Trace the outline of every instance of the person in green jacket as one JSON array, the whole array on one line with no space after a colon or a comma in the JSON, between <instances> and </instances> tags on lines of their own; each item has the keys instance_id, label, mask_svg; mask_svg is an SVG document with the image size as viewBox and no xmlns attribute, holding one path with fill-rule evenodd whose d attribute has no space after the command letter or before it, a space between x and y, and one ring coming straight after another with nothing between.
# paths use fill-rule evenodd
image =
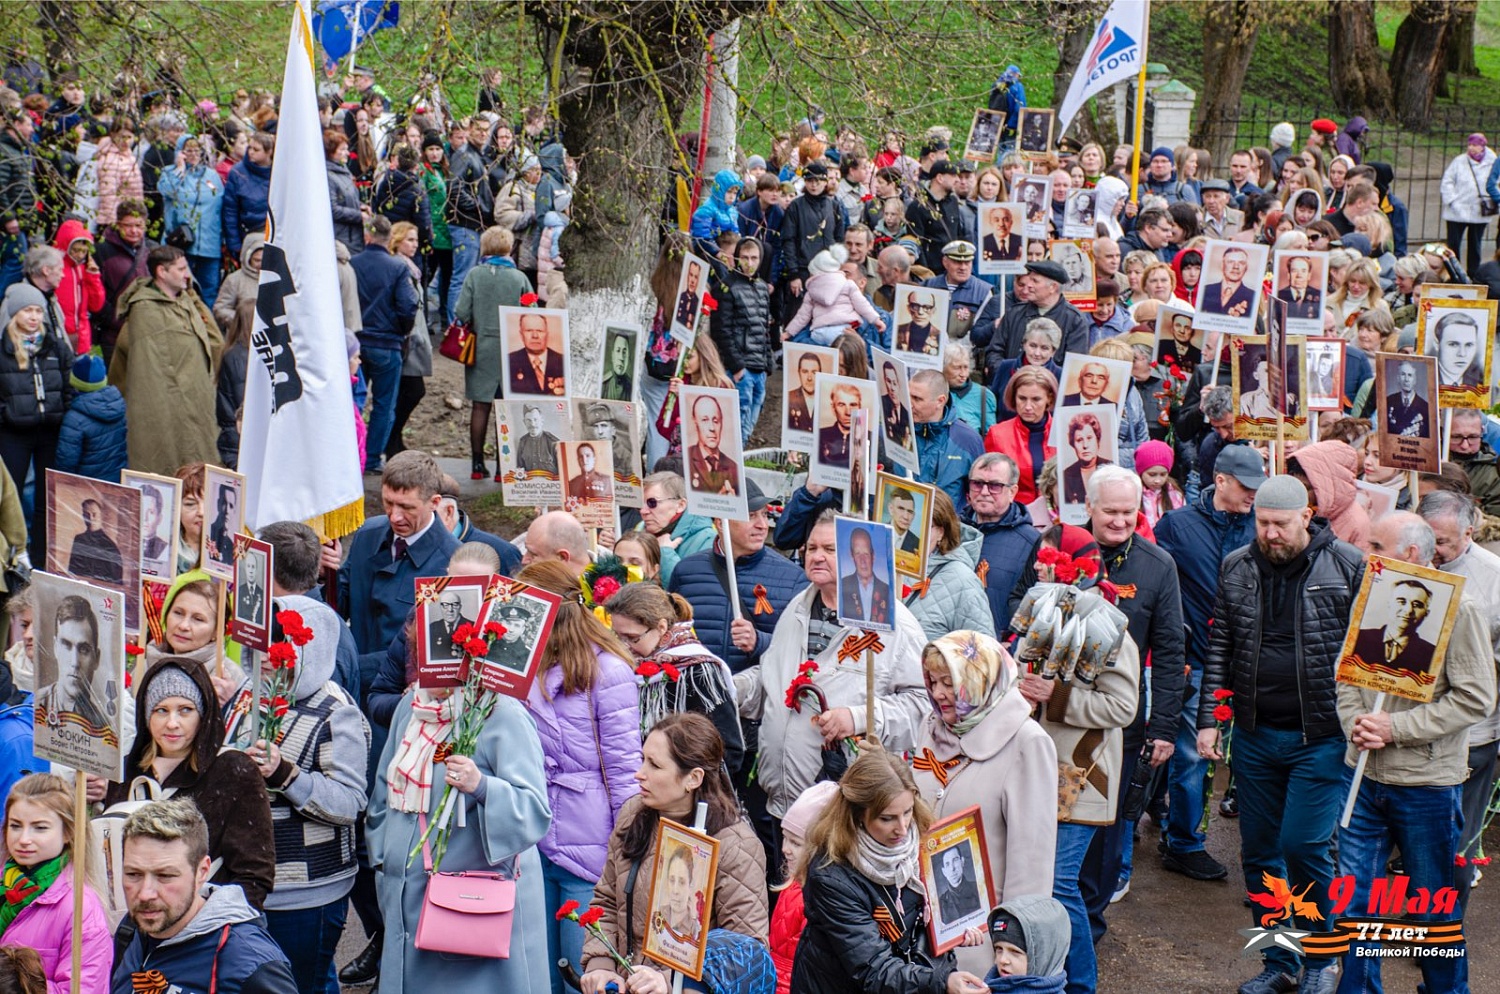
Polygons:
<instances>
[{"instance_id":1,"label":"person in green jacket","mask_svg":"<svg viewBox=\"0 0 1500 994\"><path fill-rule=\"evenodd\" d=\"M422 160L418 173L428 197L432 229L432 238L425 272L428 277L435 276L441 305L440 314L448 313L448 290L453 268L452 242L446 218L447 178L449 168L441 135L436 132L427 132L422 141Z\"/></svg>"}]
</instances>

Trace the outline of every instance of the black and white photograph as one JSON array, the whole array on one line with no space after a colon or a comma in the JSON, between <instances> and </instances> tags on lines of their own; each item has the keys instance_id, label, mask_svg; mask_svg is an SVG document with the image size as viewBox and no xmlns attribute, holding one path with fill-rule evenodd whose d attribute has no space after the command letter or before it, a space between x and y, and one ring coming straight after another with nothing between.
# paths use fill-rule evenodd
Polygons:
<instances>
[{"instance_id":1,"label":"black and white photograph","mask_svg":"<svg viewBox=\"0 0 1500 994\"><path fill-rule=\"evenodd\" d=\"M639 437L640 425L636 405L632 402L581 399L573 401L573 431L575 440L608 443L612 456L615 501L622 506L639 507L643 498L642 489L643 469Z\"/></svg>"},{"instance_id":2,"label":"black and white photograph","mask_svg":"<svg viewBox=\"0 0 1500 994\"><path fill-rule=\"evenodd\" d=\"M170 582L177 574L177 552L180 530L180 507L182 480L124 469L121 474L121 485L139 490L141 494L140 568L142 577Z\"/></svg>"},{"instance_id":3,"label":"black and white photograph","mask_svg":"<svg viewBox=\"0 0 1500 994\"><path fill-rule=\"evenodd\" d=\"M1053 142L1053 132L1055 125L1055 113L1052 109L1028 108L1020 110L1018 126L1018 150L1023 153L1032 153L1038 155L1044 155L1051 150Z\"/></svg>"},{"instance_id":4,"label":"black and white photograph","mask_svg":"<svg viewBox=\"0 0 1500 994\"><path fill-rule=\"evenodd\" d=\"M123 766L125 667L122 597L115 590L40 571L33 574L35 680L33 752L37 756L107 780L121 781Z\"/></svg>"},{"instance_id":5,"label":"black and white photograph","mask_svg":"<svg viewBox=\"0 0 1500 994\"><path fill-rule=\"evenodd\" d=\"M932 824L922 838L920 846L920 872L931 912L928 927L933 949L945 952L960 944L967 929L984 926L996 901L980 812L977 807L970 807Z\"/></svg>"},{"instance_id":6,"label":"black and white photograph","mask_svg":"<svg viewBox=\"0 0 1500 994\"><path fill-rule=\"evenodd\" d=\"M1465 576L1371 554L1354 606L1335 678L1341 682L1424 702L1433 698L1465 582Z\"/></svg>"},{"instance_id":7,"label":"black and white photograph","mask_svg":"<svg viewBox=\"0 0 1500 994\"><path fill-rule=\"evenodd\" d=\"M1059 406L1054 415L1054 424L1061 424L1062 437L1057 447L1059 497L1059 519L1065 524L1087 524L1088 515L1085 505L1087 484L1094 471L1103 466L1116 464L1118 457L1118 409L1109 403L1085 406Z\"/></svg>"},{"instance_id":8,"label":"black and white photograph","mask_svg":"<svg viewBox=\"0 0 1500 994\"><path fill-rule=\"evenodd\" d=\"M216 466L208 466L205 471L204 498L205 518L202 533L202 550L201 567L212 576L228 582L234 579L234 538L244 531L244 509L245 477L239 473Z\"/></svg>"},{"instance_id":9,"label":"black and white photograph","mask_svg":"<svg viewBox=\"0 0 1500 994\"><path fill-rule=\"evenodd\" d=\"M1097 234L1096 219L1097 193L1091 189L1077 189L1070 192L1065 203L1063 237L1070 239L1093 239Z\"/></svg>"},{"instance_id":10,"label":"black and white photograph","mask_svg":"<svg viewBox=\"0 0 1500 994\"><path fill-rule=\"evenodd\" d=\"M520 307L501 307L503 395L507 398L527 397L558 398L571 394L571 364L567 311Z\"/></svg>"},{"instance_id":11,"label":"black and white photograph","mask_svg":"<svg viewBox=\"0 0 1500 994\"><path fill-rule=\"evenodd\" d=\"M941 370L949 316L950 294L948 290L918 285L903 284L896 287L894 320L893 353L905 363L909 371L926 368Z\"/></svg>"},{"instance_id":12,"label":"black and white photograph","mask_svg":"<svg viewBox=\"0 0 1500 994\"><path fill-rule=\"evenodd\" d=\"M126 631L139 631L141 492L131 487L47 469L41 497L47 502L47 551L45 569L49 572L115 590L123 600Z\"/></svg>"},{"instance_id":13,"label":"black and white photograph","mask_svg":"<svg viewBox=\"0 0 1500 994\"><path fill-rule=\"evenodd\" d=\"M690 346L705 319L702 313L703 299L708 290L708 285L711 269L706 261L691 253L685 253L670 321L670 334L684 345Z\"/></svg>"},{"instance_id":14,"label":"black and white photograph","mask_svg":"<svg viewBox=\"0 0 1500 994\"><path fill-rule=\"evenodd\" d=\"M1005 116L1004 112L978 108L974 113L965 148L964 158L976 162L991 162L995 160Z\"/></svg>"},{"instance_id":15,"label":"black and white photograph","mask_svg":"<svg viewBox=\"0 0 1500 994\"><path fill-rule=\"evenodd\" d=\"M461 667L465 647L458 636L466 626L472 638L477 636L485 621L485 593L490 581L489 576L442 576L416 579L417 599L415 629L419 636L417 651L418 684L424 687L458 687L464 677Z\"/></svg>"},{"instance_id":16,"label":"black and white photograph","mask_svg":"<svg viewBox=\"0 0 1500 994\"><path fill-rule=\"evenodd\" d=\"M869 380L820 374L817 381L816 398L818 424L808 481L841 490L850 486L850 456L856 447L868 443L856 434L853 415L856 410L877 410L877 384Z\"/></svg>"},{"instance_id":17,"label":"black and white photograph","mask_svg":"<svg viewBox=\"0 0 1500 994\"><path fill-rule=\"evenodd\" d=\"M1343 405L1343 372L1344 350L1347 343L1342 339L1330 337L1308 337L1306 341L1308 380L1307 392L1307 407L1309 411L1341 410Z\"/></svg>"},{"instance_id":18,"label":"black and white photograph","mask_svg":"<svg viewBox=\"0 0 1500 994\"><path fill-rule=\"evenodd\" d=\"M534 400L496 401L497 446L503 497L507 505L560 507L563 501L564 492L557 455L557 443L573 439L573 410L568 400Z\"/></svg>"},{"instance_id":19,"label":"black and white photograph","mask_svg":"<svg viewBox=\"0 0 1500 994\"><path fill-rule=\"evenodd\" d=\"M1417 285L1417 293L1419 301L1431 298L1437 300L1468 300L1480 301L1488 299L1488 287L1484 284L1446 284L1425 282Z\"/></svg>"},{"instance_id":20,"label":"black and white photograph","mask_svg":"<svg viewBox=\"0 0 1500 994\"><path fill-rule=\"evenodd\" d=\"M1376 371L1377 425L1380 465L1401 470L1437 473L1440 468L1439 434L1437 418L1437 364L1434 358L1425 356L1378 353L1374 356Z\"/></svg>"},{"instance_id":21,"label":"black and white photograph","mask_svg":"<svg viewBox=\"0 0 1500 994\"><path fill-rule=\"evenodd\" d=\"M1155 355L1157 363L1170 363L1178 366L1190 374L1202 360L1206 332L1194 327L1194 315L1184 302L1182 308L1164 305L1158 309L1156 323Z\"/></svg>"},{"instance_id":22,"label":"black and white photograph","mask_svg":"<svg viewBox=\"0 0 1500 994\"><path fill-rule=\"evenodd\" d=\"M272 639L272 604L271 579L274 575L274 549L269 543L244 534L235 536L235 574L232 587L233 595L233 610L231 618L231 636L241 646L264 652L269 650Z\"/></svg>"},{"instance_id":23,"label":"black and white photograph","mask_svg":"<svg viewBox=\"0 0 1500 994\"><path fill-rule=\"evenodd\" d=\"M486 689L524 701L536 677L562 599L557 594L501 576L489 577L485 599L487 607L486 623L498 623L505 631L493 642L483 662L481 680Z\"/></svg>"},{"instance_id":24,"label":"black and white photograph","mask_svg":"<svg viewBox=\"0 0 1500 994\"><path fill-rule=\"evenodd\" d=\"M1284 349L1285 367L1281 366L1282 355L1272 348L1266 336L1241 336L1232 342L1232 382L1235 395L1234 438L1246 440L1274 441L1279 438L1299 440L1307 436L1306 409L1302 393L1306 378L1304 374L1304 338L1289 335Z\"/></svg>"},{"instance_id":25,"label":"black and white photograph","mask_svg":"<svg viewBox=\"0 0 1500 994\"><path fill-rule=\"evenodd\" d=\"M980 251L976 267L978 273L986 275L1012 274L1024 271L1026 243L1024 232L1026 226L1024 205L1017 203L992 203L978 205Z\"/></svg>"},{"instance_id":26,"label":"black and white photograph","mask_svg":"<svg viewBox=\"0 0 1500 994\"><path fill-rule=\"evenodd\" d=\"M748 503L744 486L743 453L738 392L731 389L684 386L677 393L681 409L683 465L687 488L688 512L713 518L748 519Z\"/></svg>"},{"instance_id":27,"label":"black and white photograph","mask_svg":"<svg viewBox=\"0 0 1500 994\"><path fill-rule=\"evenodd\" d=\"M871 367L879 398L880 422L880 433L885 442L887 457L893 462L914 473L918 470L919 464L916 448L907 371L904 361L878 348L871 347Z\"/></svg>"},{"instance_id":28,"label":"black and white photograph","mask_svg":"<svg viewBox=\"0 0 1500 994\"><path fill-rule=\"evenodd\" d=\"M612 324L605 327L604 360L601 369L601 384L598 396L601 400L628 402L634 401L638 367L640 328Z\"/></svg>"},{"instance_id":29,"label":"black and white photograph","mask_svg":"<svg viewBox=\"0 0 1500 994\"><path fill-rule=\"evenodd\" d=\"M1473 301L1429 299L1421 301L1418 308L1418 352L1436 360L1439 390L1438 402L1440 407L1480 408L1489 406L1493 346L1497 302L1488 300Z\"/></svg>"},{"instance_id":30,"label":"black and white photograph","mask_svg":"<svg viewBox=\"0 0 1500 994\"><path fill-rule=\"evenodd\" d=\"M832 348L788 342L783 345L784 361L784 387L782 405L782 447L790 451L808 452L813 448L816 432L816 379L819 373L832 374L838 373L838 351Z\"/></svg>"},{"instance_id":31,"label":"black and white photograph","mask_svg":"<svg viewBox=\"0 0 1500 994\"><path fill-rule=\"evenodd\" d=\"M1027 175L1016 179L1014 200L1022 205L1024 218L1024 229L1022 233L1028 242L1035 240L1045 243L1049 236L1051 185L1048 177Z\"/></svg>"},{"instance_id":32,"label":"black and white photograph","mask_svg":"<svg viewBox=\"0 0 1500 994\"><path fill-rule=\"evenodd\" d=\"M837 619L840 624L864 630L893 631L895 624L895 603L900 591L895 578L892 529L890 525L840 515L836 520L837 581L836 588L838 604Z\"/></svg>"},{"instance_id":33,"label":"black and white photograph","mask_svg":"<svg viewBox=\"0 0 1500 994\"><path fill-rule=\"evenodd\" d=\"M1204 252L1204 264L1196 300L1195 327L1207 331L1244 335L1253 334L1262 293L1262 277L1267 268L1269 246L1248 243L1210 240Z\"/></svg>"},{"instance_id":34,"label":"black and white photograph","mask_svg":"<svg viewBox=\"0 0 1500 994\"><path fill-rule=\"evenodd\" d=\"M1286 330L1288 334L1318 336L1322 334L1323 310L1327 299L1328 253L1302 250L1278 250L1274 256L1272 297L1286 305Z\"/></svg>"}]
</instances>

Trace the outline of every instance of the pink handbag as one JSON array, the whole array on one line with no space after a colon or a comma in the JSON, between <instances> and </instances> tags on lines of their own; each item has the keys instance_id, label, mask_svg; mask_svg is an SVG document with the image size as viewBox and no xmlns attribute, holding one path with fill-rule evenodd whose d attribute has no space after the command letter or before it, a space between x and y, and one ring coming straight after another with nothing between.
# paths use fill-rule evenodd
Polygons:
<instances>
[{"instance_id":1,"label":"pink handbag","mask_svg":"<svg viewBox=\"0 0 1500 994\"><path fill-rule=\"evenodd\" d=\"M513 863L511 879L496 873L472 871L453 873L433 872L430 847L424 842L423 853L428 879L414 941L415 948L425 951L488 958L509 959L516 892L516 880L519 876L518 860Z\"/></svg>"}]
</instances>

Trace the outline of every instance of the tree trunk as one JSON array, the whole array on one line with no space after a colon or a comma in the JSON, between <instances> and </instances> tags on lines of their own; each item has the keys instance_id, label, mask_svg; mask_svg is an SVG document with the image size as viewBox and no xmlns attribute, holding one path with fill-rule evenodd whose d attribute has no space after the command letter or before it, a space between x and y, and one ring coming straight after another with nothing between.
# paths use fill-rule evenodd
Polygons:
<instances>
[{"instance_id":1,"label":"tree trunk","mask_svg":"<svg viewBox=\"0 0 1500 994\"><path fill-rule=\"evenodd\" d=\"M1192 138L1192 146L1208 149L1216 162L1226 162L1239 143L1237 125L1245 76L1254 51L1263 13L1259 0L1217 0L1206 5L1203 14L1203 65L1204 93L1200 95L1199 119Z\"/></svg>"},{"instance_id":2,"label":"tree trunk","mask_svg":"<svg viewBox=\"0 0 1500 994\"><path fill-rule=\"evenodd\" d=\"M1446 69L1461 76L1477 76L1478 71L1475 59L1475 36L1477 13L1477 4L1466 3L1460 5L1463 9L1458 12L1449 39Z\"/></svg>"},{"instance_id":3,"label":"tree trunk","mask_svg":"<svg viewBox=\"0 0 1500 994\"><path fill-rule=\"evenodd\" d=\"M1084 56L1088 43L1092 39L1097 20L1095 11L1086 7L1080 10L1075 4L1053 4L1051 20L1054 24L1061 23L1063 27L1058 40L1058 63L1053 75L1054 91L1054 105L1059 104L1071 85L1074 76ZM1069 128L1082 143L1095 142L1108 149L1089 103L1085 101Z\"/></svg>"},{"instance_id":4,"label":"tree trunk","mask_svg":"<svg viewBox=\"0 0 1500 994\"><path fill-rule=\"evenodd\" d=\"M1386 119L1393 111L1391 82L1380 53L1378 36L1375 24L1373 0L1333 0L1327 21L1330 79L1335 105L1347 116L1363 116L1369 119Z\"/></svg>"},{"instance_id":5,"label":"tree trunk","mask_svg":"<svg viewBox=\"0 0 1500 994\"><path fill-rule=\"evenodd\" d=\"M1406 127L1419 130L1426 127L1446 62L1446 42L1459 5L1449 3L1444 0L1411 0L1409 12L1398 29L1390 64L1390 78L1403 81L1395 94L1397 117Z\"/></svg>"}]
</instances>

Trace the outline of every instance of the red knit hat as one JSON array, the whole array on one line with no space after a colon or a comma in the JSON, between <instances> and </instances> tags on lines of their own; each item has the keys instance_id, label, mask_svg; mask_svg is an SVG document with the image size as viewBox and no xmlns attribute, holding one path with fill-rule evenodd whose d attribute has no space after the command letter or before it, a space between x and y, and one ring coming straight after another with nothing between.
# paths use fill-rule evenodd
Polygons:
<instances>
[{"instance_id":1,"label":"red knit hat","mask_svg":"<svg viewBox=\"0 0 1500 994\"><path fill-rule=\"evenodd\" d=\"M1332 120L1324 118L1320 118L1312 121L1310 126L1312 130L1328 135L1336 134L1338 130L1337 124Z\"/></svg>"}]
</instances>

